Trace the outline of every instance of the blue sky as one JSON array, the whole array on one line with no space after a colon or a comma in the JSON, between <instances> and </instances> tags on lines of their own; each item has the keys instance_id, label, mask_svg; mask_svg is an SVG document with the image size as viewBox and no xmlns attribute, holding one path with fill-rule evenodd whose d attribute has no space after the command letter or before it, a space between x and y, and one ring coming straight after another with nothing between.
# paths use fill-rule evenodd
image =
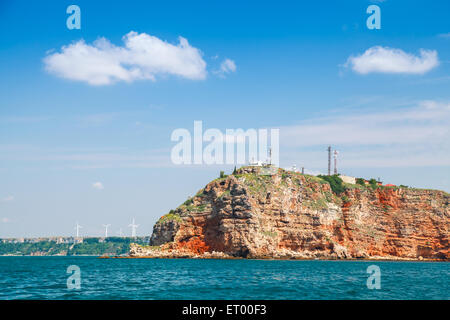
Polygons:
<instances>
[{"instance_id":1,"label":"blue sky","mask_svg":"<svg viewBox=\"0 0 450 320\"><path fill-rule=\"evenodd\" d=\"M450 191L450 29L448 1L327 1L323 2L199 1L47 1L43 3L5 0L0 6L0 237L25 236L73 235L76 220L83 226L82 234L96 236L102 233L102 224L111 223L110 235L121 229L129 233L127 226L135 216L139 235L150 235L155 221L217 176L222 167L205 165L175 166L170 162L171 134L176 127L192 130L194 120L202 120L204 128L280 128L280 163L281 167L303 166L311 173L326 172L326 146L331 144L340 151L340 170L347 175L381 178L384 182ZM125 68L110 76L111 64L105 77L96 77L105 70L93 72L83 59L76 60L63 48L95 50L99 37L109 44L96 59L110 59L112 52L121 51L119 60L111 65ZM131 31L130 40L140 44L151 38L172 54L151 55L143 60L153 68L135 62L140 58L134 50L122 50ZM68 30L66 9L71 3L81 7L81 30ZM381 9L381 30L368 30L366 7L376 3ZM189 42L186 50L179 49L180 36ZM234 68L221 68L226 59L233 62ZM137 67L131 71L130 58ZM91 83L99 78L106 83ZM94 188L98 181L104 188Z\"/></svg>"}]
</instances>

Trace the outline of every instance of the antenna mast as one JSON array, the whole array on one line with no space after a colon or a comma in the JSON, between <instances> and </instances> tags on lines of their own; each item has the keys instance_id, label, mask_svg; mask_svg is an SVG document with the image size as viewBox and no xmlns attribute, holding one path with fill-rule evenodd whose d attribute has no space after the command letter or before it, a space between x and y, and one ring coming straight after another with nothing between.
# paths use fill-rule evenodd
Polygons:
<instances>
[{"instance_id":1,"label":"antenna mast","mask_svg":"<svg viewBox=\"0 0 450 320\"><path fill-rule=\"evenodd\" d=\"M331 146L329 146L327 150L328 150L328 175L331 175Z\"/></svg>"},{"instance_id":2,"label":"antenna mast","mask_svg":"<svg viewBox=\"0 0 450 320\"><path fill-rule=\"evenodd\" d=\"M270 148L269 151L269 165L271 165L272 155L272 148Z\"/></svg>"},{"instance_id":3,"label":"antenna mast","mask_svg":"<svg viewBox=\"0 0 450 320\"><path fill-rule=\"evenodd\" d=\"M338 174L337 167L337 156L339 152L336 150L334 150L334 174Z\"/></svg>"}]
</instances>

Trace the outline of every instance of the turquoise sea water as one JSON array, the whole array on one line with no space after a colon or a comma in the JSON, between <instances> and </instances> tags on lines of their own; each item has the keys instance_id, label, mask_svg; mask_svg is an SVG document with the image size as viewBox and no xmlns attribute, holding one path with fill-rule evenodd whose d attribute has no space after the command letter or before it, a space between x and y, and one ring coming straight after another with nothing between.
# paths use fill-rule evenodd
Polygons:
<instances>
[{"instance_id":1,"label":"turquoise sea water","mask_svg":"<svg viewBox=\"0 0 450 320\"><path fill-rule=\"evenodd\" d=\"M256 260L206 260L184 259L99 259L95 257L0 257L0 299L450 299L450 264L445 262L378 262L356 261L278 261ZM69 265L78 265L81 271L81 290L69 290L66 283L69 276L66 272ZM368 276L367 267L371 265L377 265L381 271L381 289L368 290L366 283Z\"/></svg>"}]
</instances>

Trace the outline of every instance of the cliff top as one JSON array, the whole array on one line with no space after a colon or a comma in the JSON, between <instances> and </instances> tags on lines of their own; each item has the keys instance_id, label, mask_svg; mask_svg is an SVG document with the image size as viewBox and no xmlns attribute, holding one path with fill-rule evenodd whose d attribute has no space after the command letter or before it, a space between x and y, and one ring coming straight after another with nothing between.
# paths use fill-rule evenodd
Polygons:
<instances>
[{"instance_id":1,"label":"cliff top","mask_svg":"<svg viewBox=\"0 0 450 320\"><path fill-rule=\"evenodd\" d=\"M307 200L314 208L318 208L325 207L325 202L332 202L339 206L349 201L348 193L354 191L361 193L390 193L394 192L407 193L412 193L424 196L438 195L447 199L450 197L449 193L440 190L416 188L405 186L388 186L373 184L353 184L343 182L338 175L327 176L323 175L313 176L315 175L304 174L270 166L244 166L231 173L233 174L225 175L222 170L220 177L213 180L200 190L192 197L190 197L176 209L161 217L157 223L164 222L168 220L181 220L180 213L187 211L201 211L206 209L202 199L207 196L213 185L218 184L225 187L221 195L216 194L213 196L222 197L228 196L232 193L231 184L240 184L254 197L265 197L269 194L273 194L285 187L292 186L307 189L311 199Z\"/></svg>"}]
</instances>

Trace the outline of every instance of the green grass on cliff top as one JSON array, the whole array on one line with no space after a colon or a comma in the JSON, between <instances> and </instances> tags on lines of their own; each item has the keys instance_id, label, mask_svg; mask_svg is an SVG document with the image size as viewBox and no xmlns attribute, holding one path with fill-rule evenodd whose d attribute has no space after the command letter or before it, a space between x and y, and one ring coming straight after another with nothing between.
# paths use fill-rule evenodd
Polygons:
<instances>
[{"instance_id":1,"label":"green grass on cliff top","mask_svg":"<svg viewBox=\"0 0 450 320\"><path fill-rule=\"evenodd\" d=\"M322 184L329 184L334 194L332 196L325 194L323 199L321 198L313 201L312 205L318 209L323 208L327 202L337 202L346 201L344 193L347 190L356 189L369 191L379 189L407 189L421 191L437 191L441 192L446 196L450 196L447 192L438 190L414 188L405 186L385 187L387 186L352 184L343 182L341 178L337 175L327 176L321 175L317 176L288 171L279 167L277 174L281 174L282 181L289 177L295 182L299 183L298 177L303 176L307 182L314 182ZM222 171L219 177L212 181L225 181L229 176L233 176L237 178L244 178L246 184L251 192L256 194L267 193L271 188L272 175L262 175L255 173L245 173L241 170L251 166L244 166L229 175L225 175ZM194 206L192 198L190 198L177 208L185 209L189 212L196 212L205 210L206 205ZM161 223L172 220L181 221L183 218L172 209L170 212L159 219L157 223ZM204 197L204 187L197 192L196 197ZM226 190L221 196L222 197L230 195L230 191Z\"/></svg>"},{"instance_id":2,"label":"green grass on cliff top","mask_svg":"<svg viewBox=\"0 0 450 320\"><path fill-rule=\"evenodd\" d=\"M180 216L180 215L173 213L168 213L160 218L157 222L158 223L163 223L167 221L176 221L181 222L182 220Z\"/></svg>"}]
</instances>

